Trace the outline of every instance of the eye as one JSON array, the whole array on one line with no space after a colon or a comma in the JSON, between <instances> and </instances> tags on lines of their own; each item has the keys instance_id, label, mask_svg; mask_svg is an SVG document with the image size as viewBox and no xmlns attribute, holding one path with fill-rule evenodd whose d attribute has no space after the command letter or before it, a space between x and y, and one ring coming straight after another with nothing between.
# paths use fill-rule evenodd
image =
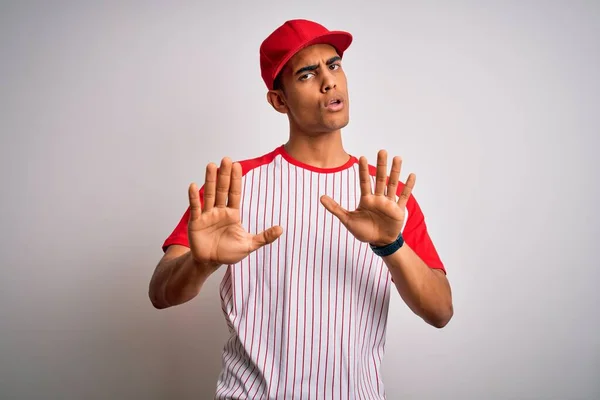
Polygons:
<instances>
[{"instance_id":1,"label":"eye","mask_svg":"<svg viewBox=\"0 0 600 400\"><path fill-rule=\"evenodd\" d=\"M305 74L299 77L299 80L303 81L309 79L310 76L315 74L311 73L308 73L306 74Z\"/></svg>"},{"instance_id":2,"label":"eye","mask_svg":"<svg viewBox=\"0 0 600 400\"><path fill-rule=\"evenodd\" d=\"M330 65L330 69L333 70L335 70L341 68L341 65L336 63L337 64L334 64Z\"/></svg>"}]
</instances>

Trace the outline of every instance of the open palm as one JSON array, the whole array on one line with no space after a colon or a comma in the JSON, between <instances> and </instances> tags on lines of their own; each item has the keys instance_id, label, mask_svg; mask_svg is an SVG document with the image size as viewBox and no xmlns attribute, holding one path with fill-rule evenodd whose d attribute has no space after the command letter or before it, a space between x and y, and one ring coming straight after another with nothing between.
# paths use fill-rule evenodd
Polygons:
<instances>
[{"instance_id":1,"label":"open palm","mask_svg":"<svg viewBox=\"0 0 600 400\"><path fill-rule=\"evenodd\" d=\"M404 224L406 204L414 186L416 178L414 174L410 174L398 199L396 195L398 186L402 160L398 157L394 157L389 179L387 177L387 153L382 149L378 154L375 191L373 193L367 158L361 157L359 161L359 173L361 193L359 204L355 211L349 211L343 208L329 196L322 196L321 201L325 208L337 217L348 230L360 241L379 246L386 245L396 240Z\"/></svg>"},{"instance_id":2,"label":"open palm","mask_svg":"<svg viewBox=\"0 0 600 400\"><path fill-rule=\"evenodd\" d=\"M239 163L232 164L228 158L224 158L218 171L216 165L208 164L206 172L206 181L204 187L204 202L201 210L198 187L192 183L189 188L190 216L188 223L188 234L190 245L190 249L195 260L201 263L208 263L215 266L237 263L259 248L276 240L283 232L281 227L277 226L272 227L258 234L248 233L241 223L240 212L241 185L242 171Z\"/></svg>"}]
</instances>

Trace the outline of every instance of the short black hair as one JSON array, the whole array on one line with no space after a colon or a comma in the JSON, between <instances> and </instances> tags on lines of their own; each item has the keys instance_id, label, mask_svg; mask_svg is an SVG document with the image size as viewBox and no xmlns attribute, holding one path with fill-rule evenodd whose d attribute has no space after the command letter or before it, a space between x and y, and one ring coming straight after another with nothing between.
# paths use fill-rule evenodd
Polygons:
<instances>
[{"instance_id":1,"label":"short black hair","mask_svg":"<svg viewBox=\"0 0 600 400\"><path fill-rule=\"evenodd\" d=\"M274 80L273 85L273 89L276 90L283 90L282 77L282 73L280 72L276 77Z\"/></svg>"}]
</instances>

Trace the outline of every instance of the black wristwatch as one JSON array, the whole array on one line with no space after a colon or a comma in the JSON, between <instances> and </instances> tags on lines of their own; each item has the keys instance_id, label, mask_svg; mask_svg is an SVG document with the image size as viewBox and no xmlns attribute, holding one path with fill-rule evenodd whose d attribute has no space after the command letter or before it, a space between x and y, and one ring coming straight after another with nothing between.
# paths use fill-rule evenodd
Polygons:
<instances>
[{"instance_id":1,"label":"black wristwatch","mask_svg":"<svg viewBox=\"0 0 600 400\"><path fill-rule=\"evenodd\" d=\"M387 245L383 246L376 246L369 244L374 253L379 256L382 257L388 256L394 253L402 247L404 243L403 237L401 232L397 239L393 242Z\"/></svg>"}]
</instances>

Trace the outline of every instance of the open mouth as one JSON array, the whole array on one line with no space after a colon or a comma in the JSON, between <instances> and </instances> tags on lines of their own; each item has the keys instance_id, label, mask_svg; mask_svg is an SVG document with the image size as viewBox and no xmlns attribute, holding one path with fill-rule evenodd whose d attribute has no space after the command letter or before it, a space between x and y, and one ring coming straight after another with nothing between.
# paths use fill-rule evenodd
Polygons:
<instances>
[{"instance_id":1,"label":"open mouth","mask_svg":"<svg viewBox=\"0 0 600 400\"><path fill-rule=\"evenodd\" d=\"M326 104L326 108L328 111L335 112L340 111L344 108L344 104L341 98L333 98Z\"/></svg>"}]
</instances>

